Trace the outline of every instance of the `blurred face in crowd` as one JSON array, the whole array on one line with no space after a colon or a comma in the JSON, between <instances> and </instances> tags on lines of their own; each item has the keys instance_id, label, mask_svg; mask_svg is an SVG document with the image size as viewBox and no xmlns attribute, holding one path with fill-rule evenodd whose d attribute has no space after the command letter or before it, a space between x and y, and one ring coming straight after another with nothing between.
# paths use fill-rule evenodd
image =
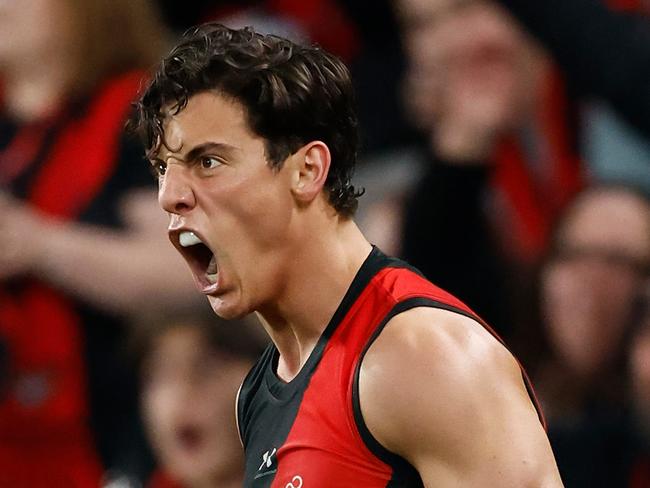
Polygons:
<instances>
[{"instance_id":1,"label":"blurred face in crowd","mask_svg":"<svg viewBox=\"0 0 650 488\"><path fill-rule=\"evenodd\" d=\"M469 130L466 125L474 125L481 131L502 131L512 127L529 109L534 98L537 72L533 67L538 62L533 54L532 45L522 31L502 9L490 1L468 0L397 0L397 13L402 22L404 44L409 64L405 82L405 102L415 124L427 132L436 125L441 145L456 132Z\"/></svg>"},{"instance_id":2,"label":"blurred face in crowd","mask_svg":"<svg viewBox=\"0 0 650 488\"><path fill-rule=\"evenodd\" d=\"M73 10L69 1L65 0L0 0L0 69L15 69L19 66L33 67L49 57L54 57L59 59L71 50L74 37L74 20Z\"/></svg>"},{"instance_id":3,"label":"blurred face in crowd","mask_svg":"<svg viewBox=\"0 0 650 488\"><path fill-rule=\"evenodd\" d=\"M181 324L163 332L156 338L144 364L144 379L142 391L142 403L146 422L152 445L163 468L173 477L188 487L205 486L222 487L233 481L241 483L241 473L243 469L242 453L235 422L235 399L237 390L250 366L247 361L227 356L213 349L199 327Z\"/></svg>"},{"instance_id":4,"label":"blurred face in crowd","mask_svg":"<svg viewBox=\"0 0 650 488\"><path fill-rule=\"evenodd\" d=\"M604 370L618 354L634 302L640 291L644 277L643 270L650 260L650 206L639 197L623 190L611 189L591 192L582 196L570 211L559 230L555 255L546 266L542 278L542 307L552 347L567 367L575 374L587 379Z\"/></svg>"}]
</instances>

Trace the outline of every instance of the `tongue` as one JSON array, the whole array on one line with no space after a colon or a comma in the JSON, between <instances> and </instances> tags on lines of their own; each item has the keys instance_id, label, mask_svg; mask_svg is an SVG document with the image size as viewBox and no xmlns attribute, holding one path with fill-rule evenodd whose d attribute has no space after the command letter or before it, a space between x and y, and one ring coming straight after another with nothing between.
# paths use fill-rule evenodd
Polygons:
<instances>
[{"instance_id":1,"label":"tongue","mask_svg":"<svg viewBox=\"0 0 650 488\"><path fill-rule=\"evenodd\" d=\"M213 255L207 267L206 271L206 275L210 281L214 282L216 279L216 275L218 271L218 269L215 256Z\"/></svg>"}]
</instances>

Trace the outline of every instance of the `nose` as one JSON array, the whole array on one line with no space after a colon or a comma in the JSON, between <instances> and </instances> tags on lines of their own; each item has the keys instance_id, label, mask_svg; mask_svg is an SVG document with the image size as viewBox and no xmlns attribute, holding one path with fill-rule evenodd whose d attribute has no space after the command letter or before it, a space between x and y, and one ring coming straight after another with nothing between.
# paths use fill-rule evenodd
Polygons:
<instances>
[{"instance_id":1,"label":"nose","mask_svg":"<svg viewBox=\"0 0 650 488\"><path fill-rule=\"evenodd\" d=\"M168 164L166 172L160 183L158 197L160 206L169 213L182 215L195 207L196 203L196 198L191 185L185 173L185 169L182 165L176 164Z\"/></svg>"}]
</instances>

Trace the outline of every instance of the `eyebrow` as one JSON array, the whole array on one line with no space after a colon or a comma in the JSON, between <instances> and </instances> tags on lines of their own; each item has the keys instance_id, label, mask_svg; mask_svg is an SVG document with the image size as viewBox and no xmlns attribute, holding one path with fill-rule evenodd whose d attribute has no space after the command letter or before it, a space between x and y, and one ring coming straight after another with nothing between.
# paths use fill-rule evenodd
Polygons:
<instances>
[{"instance_id":1,"label":"eyebrow","mask_svg":"<svg viewBox=\"0 0 650 488\"><path fill-rule=\"evenodd\" d=\"M193 161L201 155L211 151L217 151L228 156L235 152L238 148L229 144L209 141L198 145L189 150L183 158L173 157L176 159L186 162ZM165 159L158 156L151 158L151 162L160 161L164 161L170 157L173 154L170 152Z\"/></svg>"},{"instance_id":2,"label":"eyebrow","mask_svg":"<svg viewBox=\"0 0 650 488\"><path fill-rule=\"evenodd\" d=\"M204 153L212 151L216 151L230 155L238 149L236 147L228 144L215 142L205 142L207 143L200 144L194 147L189 151L185 157L185 161L192 161Z\"/></svg>"}]
</instances>

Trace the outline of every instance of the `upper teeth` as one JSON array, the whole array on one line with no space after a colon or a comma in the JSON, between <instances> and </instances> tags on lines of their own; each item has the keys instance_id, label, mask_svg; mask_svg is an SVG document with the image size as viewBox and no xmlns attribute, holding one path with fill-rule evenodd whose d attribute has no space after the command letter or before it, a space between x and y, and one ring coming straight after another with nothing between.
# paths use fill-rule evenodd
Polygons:
<instances>
[{"instance_id":1,"label":"upper teeth","mask_svg":"<svg viewBox=\"0 0 650 488\"><path fill-rule=\"evenodd\" d=\"M180 233L179 238L180 245L183 247L187 247L192 246L198 244L202 242L199 238L194 232L188 231L184 231Z\"/></svg>"}]
</instances>

